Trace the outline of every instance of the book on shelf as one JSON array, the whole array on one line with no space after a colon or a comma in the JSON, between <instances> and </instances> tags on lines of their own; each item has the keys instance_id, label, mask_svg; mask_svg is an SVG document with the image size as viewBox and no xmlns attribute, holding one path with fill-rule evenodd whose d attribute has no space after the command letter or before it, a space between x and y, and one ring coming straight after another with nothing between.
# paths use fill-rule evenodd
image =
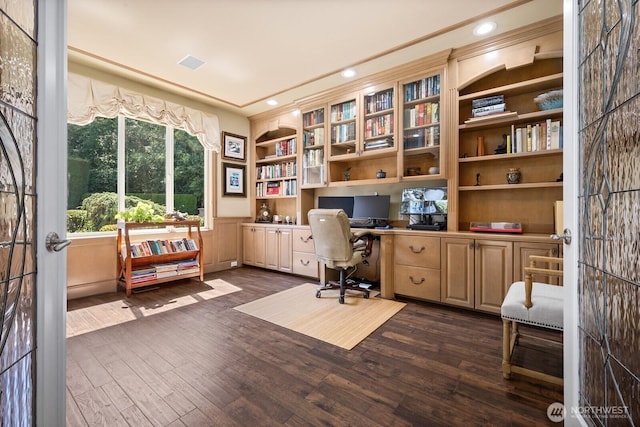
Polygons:
<instances>
[{"instance_id":1,"label":"book on shelf","mask_svg":"<svg viewBox=\"0 0 640 427\"><path fill-rule=\"evenodd\" d=\"M266 195L279 195L280 193L280 183L278 182L267 182L266 185Z\"/></svg>"},{"instance_id":2,"label":"book on shelf","mask_svg":"<svg viewBox=\"0 0 640 427\"><path fill-rule=\"evenodd\" d=\"M554 150L562 148L561 141L561 124L559 120L547 119L541 122L527 124L523 126L511 125L511 135L507 135L507 153L513 153L534 152L546 150Z\"/></svg>"},{"instance_id":3,"label":"book on shelf","mask_svg":"<svg viewBox=\"0 0 640 427\"><path fill-rule=\"evenodd\" d=\"M497 113L505 112L506 104L502 103L503 104L498 104L472 109L472 117L481 117Z\"/></svg>"},{"instance_id":4,"label":"book on shelf","mask_svg":"<svg viewBox=\"0 0 640 427\"><path fill-rule=\"evenodd\" d=\"M494 95L492 96L474 99L472 101L472 109L476 109L500 104L504 104L504 95Z\"/></svg>"}]
</instances>

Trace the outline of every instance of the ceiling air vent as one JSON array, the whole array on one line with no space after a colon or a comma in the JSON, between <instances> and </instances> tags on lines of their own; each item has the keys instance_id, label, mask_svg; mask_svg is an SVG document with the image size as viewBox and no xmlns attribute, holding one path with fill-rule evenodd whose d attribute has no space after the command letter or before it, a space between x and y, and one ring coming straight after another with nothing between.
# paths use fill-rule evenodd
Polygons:
<instances>
[{"instance_id":1,"label":"ceiling air vent","mask_svg":"<svg viewBox=\"0 0 640 427\"><path fill-rule=\"evenodd\" d=\"M177 63L190 69L195 70L204 64L205 62L191 55L187 55Z\"/></svg>"}]
</instances>

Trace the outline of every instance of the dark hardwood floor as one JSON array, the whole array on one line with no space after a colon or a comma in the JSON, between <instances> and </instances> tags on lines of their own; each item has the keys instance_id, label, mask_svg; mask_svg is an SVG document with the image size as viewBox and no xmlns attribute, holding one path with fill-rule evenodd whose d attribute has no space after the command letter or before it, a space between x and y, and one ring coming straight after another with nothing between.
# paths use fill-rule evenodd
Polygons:
<instances>
[{"instance_id":1,"label":"dark hardwood floor","mask_svg":"<svg viewBox=\"0 0 640 427\"><path fill-rule=\"evenodd\" d=\"M207 275L206 280L220 278L242 290L206 300L197 295L207 286L197 282L167 284L156 290L133 295L131 299L146 307L167 306L179 297L193 299L193 303L67 338L67 426L101 425L108 426L386 426L516 426L553 425L546 416L548 404L562 400L562 388L521 379L503 380L501 373L501 322L499 317L409 300L406 307L352 350L348 351L280 327L234 310L236 306L308 281L304 278L248 267ZM69 301L69 312L125 299L122 292ZM561 367L561 359L533 360Z\"/></svg>"}]
</instances>

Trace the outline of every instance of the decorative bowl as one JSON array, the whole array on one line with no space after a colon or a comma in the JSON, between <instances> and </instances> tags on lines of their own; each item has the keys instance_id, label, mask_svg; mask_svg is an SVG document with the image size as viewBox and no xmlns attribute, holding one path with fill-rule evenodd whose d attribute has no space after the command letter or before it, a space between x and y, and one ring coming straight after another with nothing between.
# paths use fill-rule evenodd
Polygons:
<instances>
[{"instance_id":1,"label":"decorative bowl","mask_svg":"<svg viewBox=\"0 0 640 427\"><path fill-rule=\"evenodd\" d=\"M563 90L562 89L558 90L554 90L541 94L533 99L541 110L547 110L559 108L562 108L563 104Z\"/></svg>"}]
</instances>

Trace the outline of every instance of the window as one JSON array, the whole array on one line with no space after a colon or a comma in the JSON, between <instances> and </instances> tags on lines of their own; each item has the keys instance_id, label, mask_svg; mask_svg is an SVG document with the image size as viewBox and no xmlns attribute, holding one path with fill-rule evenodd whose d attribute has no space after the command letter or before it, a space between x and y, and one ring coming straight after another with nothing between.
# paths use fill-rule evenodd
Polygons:
<instances>
[{"instance_id":1,"label":"window","mask_svg":"<svg viewBox=\"0 0 640 427\"><path fill-rule=\"evenodd\" d=\"M156 213L162 214L176 210L187 214L204 216L205 196L205 150L197 138L180 129L121 116L116 118L97 118L89 124L83 126L68 124L68 203L67 232L91 232L116 230L115 214L142 201L153 204Z\"/></svg>"}]
</instances>

